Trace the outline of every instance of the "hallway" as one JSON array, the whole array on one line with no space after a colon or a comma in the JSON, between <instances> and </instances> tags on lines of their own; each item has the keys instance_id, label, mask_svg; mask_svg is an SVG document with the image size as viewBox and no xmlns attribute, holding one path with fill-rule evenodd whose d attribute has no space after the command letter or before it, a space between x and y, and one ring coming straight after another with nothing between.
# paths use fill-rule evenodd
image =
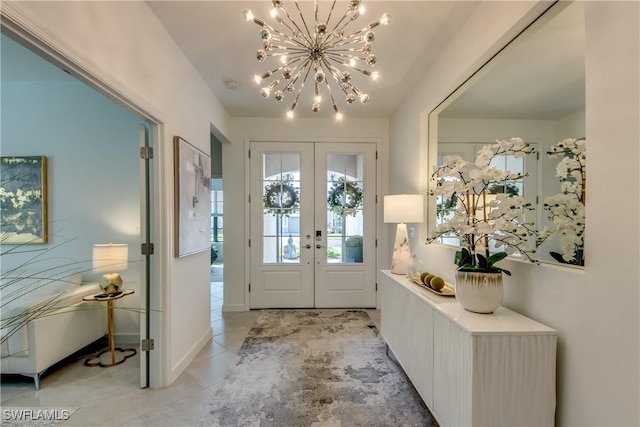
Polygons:
<instances>
[{"instance_id":1,"label":"hallway","mask_svg":"<svg viewBox=\"0 0 640 427\"><path fill-rule=\"evenodd\" d=\"M211 323L214 337L200 352L185 371L168 387L161 389L139 389L139 353L121 365L106 369L90 368L83 365L86 355L81 356L65 365L44 375L42 379L40 391L36 391L28 378L3 378L1 390L2 408L79 408L62 426L196 426L203 412L226 376L244 340L260 311L222 313L223 287L220 268L215 268L215 263L212 267L212 279L220 280L211 283ZM380 310L367 310L375 325L380 328ZM3 425L12 425L3 420Z\"/></svg>"}]
</instances>

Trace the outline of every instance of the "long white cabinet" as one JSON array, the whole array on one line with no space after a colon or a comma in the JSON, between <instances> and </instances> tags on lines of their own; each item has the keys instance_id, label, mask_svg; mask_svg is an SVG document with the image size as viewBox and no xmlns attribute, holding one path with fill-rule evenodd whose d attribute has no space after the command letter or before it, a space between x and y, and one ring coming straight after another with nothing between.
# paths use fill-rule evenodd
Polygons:
<instances>
[{"instance_id":1,"label":"long white cabinet","mask_svg":"<svg viewBox=\"0 0 640 427\"><path fill-rule=\"evenodd\" d=\"M389 347L441 426L554 426L556 399L556 330L502 307L491 314L479 314L466 311L453 297L439 296L415 284L403 276L383 269L379 274L381 309L381 332Z\"/></svg>"}]
</instances>

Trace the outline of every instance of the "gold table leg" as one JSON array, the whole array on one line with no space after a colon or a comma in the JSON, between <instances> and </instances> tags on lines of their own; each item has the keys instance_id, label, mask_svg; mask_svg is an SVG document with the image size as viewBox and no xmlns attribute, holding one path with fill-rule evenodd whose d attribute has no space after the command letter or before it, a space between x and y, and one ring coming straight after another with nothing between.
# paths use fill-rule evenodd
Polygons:
<instances>
[{"instance_id":1,"label":"gold table leg","mask_svg":"<svg viewBox=\"0 0 640 427\"><path fill-rule=\"evenodd\" d=\"M102 351L98 354L90 357L84 362L84 366L92 366L109 367L118 365L124 362L128 358L133 356L138 352L133 348L116 348L115 345L113 313L114 305L114 300L108 300L107 305L108 340L108 349ZM107 352L111 352L111 363L102 363L101 356ZM116 362L116 351L123 353L123 358Z\"/></svg>"}]
</instances>

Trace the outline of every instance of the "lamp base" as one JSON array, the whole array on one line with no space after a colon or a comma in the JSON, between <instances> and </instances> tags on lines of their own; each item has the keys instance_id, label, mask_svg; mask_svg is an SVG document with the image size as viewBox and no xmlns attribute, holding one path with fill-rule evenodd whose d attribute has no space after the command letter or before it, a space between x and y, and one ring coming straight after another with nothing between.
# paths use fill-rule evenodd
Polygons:
<instances>
[{"instance_id":1,"label":"lamp base","mask_svg":"<svg viewBox=\"0 0 640 427\"><path fill-rule=\"evenodd\" d=\"M406 271L411 259L411 252L408 239L407 227L405 223L399 223L397 226L394 247L391 264L391 272L394 274L399 274L406 275Z\"/></svg>"}]
</instances>

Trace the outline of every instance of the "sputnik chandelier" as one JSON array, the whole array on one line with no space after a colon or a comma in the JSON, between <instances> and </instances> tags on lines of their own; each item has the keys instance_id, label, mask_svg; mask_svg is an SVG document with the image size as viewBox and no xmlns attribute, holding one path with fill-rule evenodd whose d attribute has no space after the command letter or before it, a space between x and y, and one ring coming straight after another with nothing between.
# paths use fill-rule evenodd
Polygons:
<instances>
[{"instance_id":1,"label":"sputnik chandelier","mask_svg":"<svg viewBox=\"0 0 640 427\"><path fill-rule=\"evenodd\" d=\"M385 14L379 19L349 35L345 32L345 28L363 14L365 10L362 0L350 0L347 11L341 16L335 17L335 24L331 23L337 0L333 0L327 19L323 21L319 15L318 0L314 0L314 18L313 27L309 26L301 10L297 0L292 1L299 15L301 23L297 23L284 7L284 0L272 0L273 8L270 16L281 25L278 29L255 17L251 11L245 9L244 16L247 21L252 21L261 27L260 36L264 46L256 52L258 62L263 62L270 57L275 57L280 61L274 68L254 77L254 82L259 85L267 83L259 89L262 96L267 98L272 94L277 101L283 101L287 94L297 92L290 108L287 113L288 118L292 119L301 94L310 75L314 86L314 94L311 109L314 113L320 111L323 91L329 94L336 120L342 120L343 115L338 108L330 82L335 81L339 90L343 92L347 103L351 105L357 98L363 105L369 101L369 96L352 82L352 71L359 72L375 81L380 77L378 72L365 67L373 67L376 63L376 57L371 50L371 43L375 40L374 28L381 24L386 25L390 22L390 16Z\"/></svg>"}]
</instances>

